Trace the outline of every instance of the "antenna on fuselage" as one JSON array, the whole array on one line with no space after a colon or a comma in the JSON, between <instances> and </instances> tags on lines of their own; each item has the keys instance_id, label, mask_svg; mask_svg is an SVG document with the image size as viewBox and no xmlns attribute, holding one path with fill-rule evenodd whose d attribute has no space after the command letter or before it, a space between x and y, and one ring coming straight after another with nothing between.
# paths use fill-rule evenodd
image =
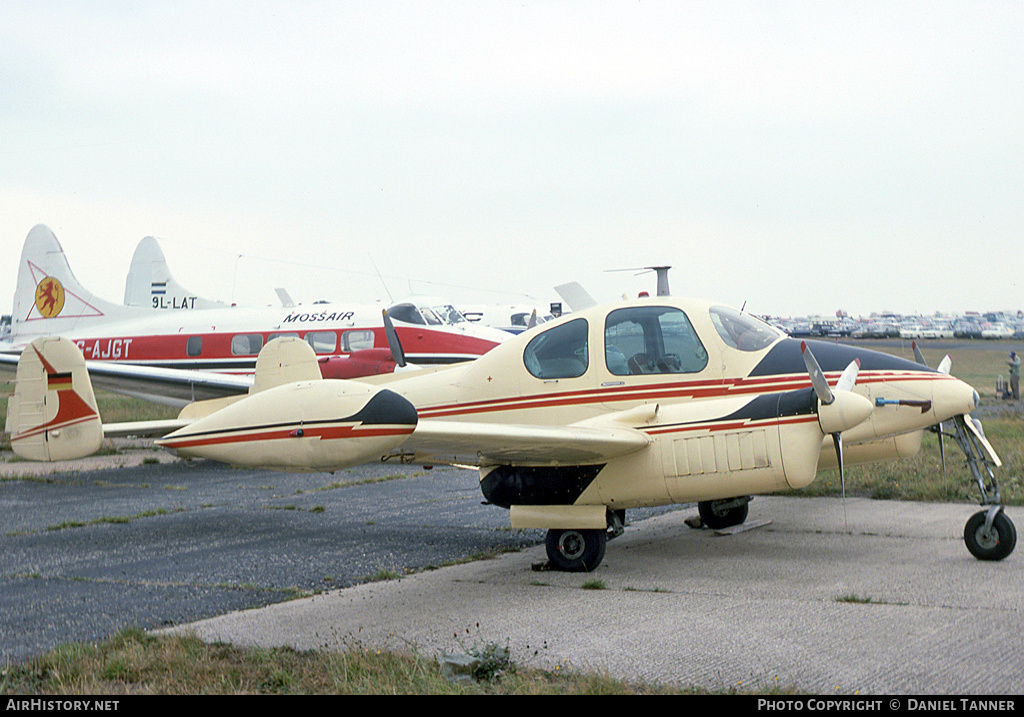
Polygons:
<instances>
[{"instance_id":1,"label":"antenna on fuselage","mask_svg":"<svg viewBox=\"0 0 1024 717\"><path fill-rule=\"evenodd\" d=\"M648 266L648 267L608 270L609 271L638 271L638 275L651 271L657 272L657 296L671 296L670 292L668 278L668 271L672 266Z\"/></svg>"},{"instance_id":2,"label":"antenna on fuselage","mask_svg":"<svg viewBox=\"0 0 1024 717\"><path fill-rule=\"evenodd\" d=\"M392 297L384 279L372 258L372 255L367 255L377 275L381 282L384 289L388 296L389 303L393 303L394 301L393 297Z\"/></svg>"}]
</instances>

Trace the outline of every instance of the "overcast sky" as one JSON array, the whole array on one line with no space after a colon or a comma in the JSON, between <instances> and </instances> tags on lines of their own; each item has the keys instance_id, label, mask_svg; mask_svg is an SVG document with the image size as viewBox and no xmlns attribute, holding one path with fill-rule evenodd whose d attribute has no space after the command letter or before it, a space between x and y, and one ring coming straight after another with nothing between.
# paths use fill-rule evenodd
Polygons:
<instances>
[{"instance_id":1,"label":"overcast sky","mask_svg":"<svg viewBox=\"0 0 1024 717\"><path fill-rule=\"evenodd\" d=\"M277 285L299 300L377 301L413 293L446 294L458 301L555 301L554 285L577 280L602 301L654 287L654 277L616 269L671 264L672 293L703 296L773 315L1024 309L1024 2L822 2L669 2L397 1L158 2L5 0L0 6L0 305L9 312L21 247L30 228L40 222L55 230L79 279L97 294L120 303L132 251L143 236L158 236L177 280L199 294L242 303L272 303Z\"/></svg>"}]
</instances>

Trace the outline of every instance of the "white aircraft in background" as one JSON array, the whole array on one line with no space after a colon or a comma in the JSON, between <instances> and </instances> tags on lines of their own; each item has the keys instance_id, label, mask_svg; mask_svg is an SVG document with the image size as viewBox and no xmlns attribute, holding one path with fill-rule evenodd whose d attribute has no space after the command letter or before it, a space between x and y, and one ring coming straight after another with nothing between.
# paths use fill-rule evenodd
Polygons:
<instances>
[{"instance_id":1,"label":"white aircraft in background","mask_svg":"<svg viewBox=\"0 0 1024 717\"><path fill-rule=\"evenodd\" d=\"M172 275L162 250L156 238L149 236L142 239L134 252L125 284L124 305L129 306L145 307L162 310L220 309L229 307L229 303L204 298L180 285Z\"/></svg>"},{"instance_id":2,"label":"white aircraft in background","mask_svg":"<svg viewBox=\"0 0 1024 717\"><path fill-rule=\"evenodd\" d=\"M17 354L36 337L63 336L73 340L88 362L101 361L119 365L251 375L261 348L273 338L290 335L304 339L314 351L324 378L347 378L393 372L398 365L389 349L380 305L338 304L254 308L217 306L189 293L174 281L161 257L153 255L151 244L145 240L136 254L133 276L126 285L126 301L135 305L115 305L96 296L77 282L57 238L49 228L39 224L29 232L20 258L10 333L0 347L0 353ZM392 306L395 329L405 350L404 359L415 366L450 364L477 358L505 340L509 334L464 321L455 323L409 301Z\"/></svg>"}]
</instances>

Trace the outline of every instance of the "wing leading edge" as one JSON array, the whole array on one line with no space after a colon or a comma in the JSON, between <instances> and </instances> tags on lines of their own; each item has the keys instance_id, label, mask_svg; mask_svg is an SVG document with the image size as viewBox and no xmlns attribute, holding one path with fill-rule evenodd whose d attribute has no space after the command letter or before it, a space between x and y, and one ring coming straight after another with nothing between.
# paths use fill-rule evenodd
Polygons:
<instances>
[{"instance_id":1,"label":"wing leading edge","mask_svg":"<svg viewBox=\"0 0 1024 717\"><path fill-rule=\"evenodd\" d=\"M495 465L544 466L602 464L614 458L638 451L648 446L652 440L646 433L627 427L551 426L428 420L420 420L414 432L403 444L384 456L384 460L398 460L428 464L451 464L477 467Z\"/></svg>"}]
</instances>

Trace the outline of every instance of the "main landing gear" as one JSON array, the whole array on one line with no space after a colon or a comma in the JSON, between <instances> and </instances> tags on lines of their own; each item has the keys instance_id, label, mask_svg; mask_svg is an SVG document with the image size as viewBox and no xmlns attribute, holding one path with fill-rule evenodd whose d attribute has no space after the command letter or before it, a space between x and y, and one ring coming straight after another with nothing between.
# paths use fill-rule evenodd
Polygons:
<instances>
[{"instance_id":1,"label":"main landing gear","mask_svg":"<svg viewBox=\"0 0 1024 717\"><path fill-rule=\"evenodd\" d=\"M609 511L609 526L606 530L596 529L550 529L546 536L545 544L550 567L564 572L588 572L594 570L603 559L608 540L621 535L624 530L625 510Z\"/></svg>"},{"instance_id":2,"label":"main landing gear","mask_svg":"<svg viewBox=\"0 0 1024 717\"><path fill-rule=\"evenodd\" d=\"M958 416L953 419L953 433L946 435L951 435L966 456L968 466L978 486L981 497L980 504L984 509L971 516L964 527L964 540L969 553L982 560L1000 560L1011 554L1016 544L1016 532L1014 524L1004 512L997 483L992 470L995 465L985 448L983 435L978 424L968 425L967 421L974 421L970 416ZM940 440L944 434L941 424L938 428Z\"/></svg>"},{"instance_id":3,"label":"main landing gear","mask_svg":"<svg viewBox=\"0 0 1024 717\"><path fill-rule=\"evenodd\" d=\"M748 517L748 507L751 497L746 496L732 498L698 502L698 512L703 526L713 530L720 530L742 524Z\"/></svg>"}]
</instances>

